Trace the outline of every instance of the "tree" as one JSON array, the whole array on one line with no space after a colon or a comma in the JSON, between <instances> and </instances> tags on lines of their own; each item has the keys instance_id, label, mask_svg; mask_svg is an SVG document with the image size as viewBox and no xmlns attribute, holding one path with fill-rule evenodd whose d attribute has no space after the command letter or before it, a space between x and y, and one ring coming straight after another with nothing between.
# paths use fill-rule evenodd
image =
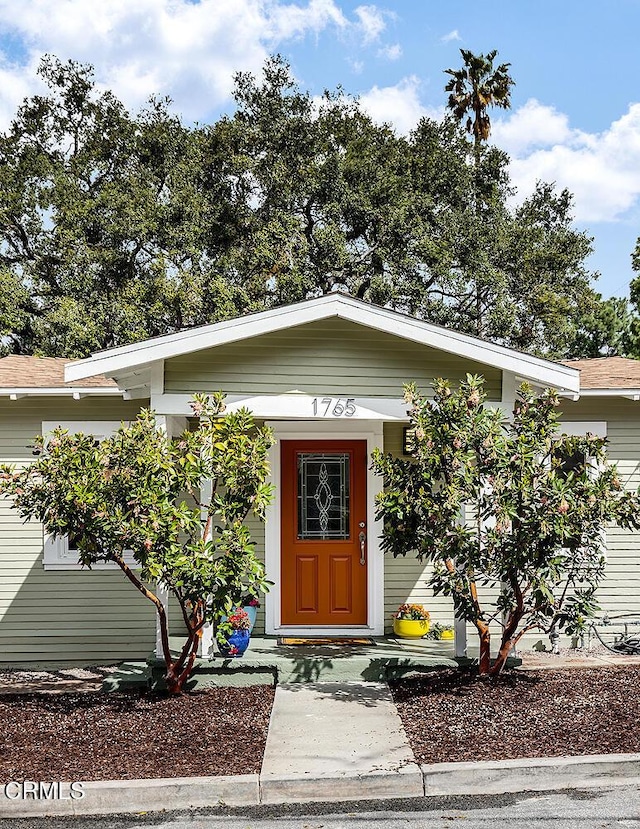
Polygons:
<instances>
[{"instance_id":1,"label":"tree","mask_svg":"<svg viewBox=\"0 0 640 829\"><path fill-rule=\"evenodd\" d=\"M445 87L445 91L449 92L448 107L457 123L462 123L466 117L465 128L468 134L473 134L476 162L479 158L481 143L489 138L491 126L488 108L493 105L507 110L511 106L510 87L515 84L508 72L511 63L503 63L494 69L493 62L498 53L496 49L491 51L486 56L482 54L476 56L470 50L460 49L464 64L461 69L447 69L443 71L452 77Z\"/></svg>"},{"instance_id":2,"label":"tree","mask_svg":"<svg viewBox=\"0 0 640 829\"><path fill-rule=\"evenodd\" d=\"M505 303L494 301L497 285L499 294L505 295L502 273L496 271L483 239L483 231L487 225L492 226L496 205L501 219L504 214L504 196L500 198L500 177L496 177L496 153L483 153L483 143L488 140L490 133L490 119L487 111L489 106L510 107L510 85L514 84L508 73L509 64L503 64L494 71L493 63L497 50L485 55L474 56L470 51L461 49L464 65L460 70L446 69L451 78L444 90L449 93L448 108L454 120L460 124L466 119L464 126L466 132L473 135L473 152L474 166L473 187L470 200L469 224L472 228L471 243L468 249L472 260L472 268L464 288L468 296L466 307L472 309L475 325L474 334L485 337L490 327L486 325L486 309L493 308L499 318L504 318ZM497 232L494 239L499 240L503 235ZM486 171L495 173L487 176Z\"/></svg>"},{"instance_id":3,"label":"tree","mask_svg":"<svg viewBox=\"0 0 640 829\"><path fill-rule=\"evenodd\" d=\"M91 435L71 435L58 428L51 438L36 437L37 460L19 472L4 465L0 482L0 492L13 497L13 505L24 518L40 520L50 534L73 537L83 566L90 567L99 562L113 562L140 593L154 605L159 621L168 692L180 694L192 670L205 621L215 622L234 608L245 593L255 595L268 588L263 565L255 556L245 518L251 511L262 520L272 491L265 481L268 471L267 452L273 441L269 428L256 428L247 409L223 415L223 397L198 395L192 405L200 427L171 440L157 428L153 413L144 410L130 426L123 425L113 436L96 444ZM185 641L177 657L170 651L167 619L163 605L149 583L163 583L178 602L186 631ZM212 481L212 495L205 497L202 484ZM126 553L131 553L136 565L128 565Z\"/></svg>"},{"instance_id":4,"label":"tree","mask_svg":"<svg viewBox=\"0 0 640 829\"><path fill-rule=\"evenodd\" d=\"M622 300L617 300L618 306L618 313L611 322L614 327L614 335L616 343L619 347L618 352L630 357L640 358L640 276L631 280L629 294L629 304ZM640 240L639 238L631 255L632 268L636 273L640 272Z\"/></svg>"},{"instance_id":5,"label":"tree","mask_svg":"<svg viewBox=\"0 0 640 829\"><path fill-rule=\"evenodd\" d=\"M0 281L0 324L13 352L83 357L91 350L120 345L188 326L223 318L244 310L247 302L215 274L207 253L216 240L216 225L228 202L222 184L205 191L202 180L204 145L200 131L187 129L169 110L169 101L152 99L147 108L133 118L111 92L97 92L91 68L71 61L65 64L50 56L43 59L39 72L48 87L48 94L27 99L18 111L9 130L0 137L0 265L9 278Z\"/></svg>"},{"instance_id":6,"label":"tree","mask_svg":"<svg viewBox=\"0 0 640 829\"><path fill-rule=\"evenodd\" d=\"M412 553L434 566L429 582L435 593L452 597L456 617L474 624L480 641L479 673L500 675L510 651L527 631L564 629L569 633L579 632L596 608L595 591L604 571L603 532L610 521L636 528L640 526L640 496L623 491L615 467L606 465L604 441L590 434L583 438L559 436L558 396L549 390L536 397L525 384L520 389L511 423L500 410L484 407L483 379L468 375L454 392L446 380L435 380L433 402L420 394L412 384L405 387L413 439L412 460L374 453L373 470L384 476L385 490L378 496L377 515L384 520L383 549L397 556ZM494 664L490 664L491 624L501 627L499 652ZM487 589L494 590L495 599L485 599Z\"/></svg>"},{"instance_id":7,"label":"tree","mask_svg":"<svg viewBox=\"0 0 640 829\"><path fill-rule=\"evenodd\" d=\"M638 326L638 317L630 312L628 301L623 297L612 297L605 300L600 294L595 294L595 301L584 309L578 316L572 341L568 345L567 356L575 358L595 358L605 356L640 356L640 349L637 344Z\"/></svg>"},{"instance_id":8,"label":"tree","mask_svg":"<svg viewBox=\"0 0 640 829\"><path fill-rule=\"evenodd\" d=\"M170 111L170 101L152 99L144 110L132 116L113 94L96 90L91 67L47 57L39 70L48 87L46 94L26 99L0 142L0 327L5 351L71 357L336 291L546 356L566 357L580 320L576 309L590 310L593 298L585 263L592 241L571 226L570 196L544 184L519 208L512 208L507 155L482 141L475 164L468 136L452 118L439 122L424 118L409 136L398 136L390 126L376 125L355 100L339 89L316 100L297 86L285 61L277 55L267 59L260 77L240 72L235 81L235 112L210 124L187 127Z\"/></svg>"},{"instance_id":9,"label":"tree","mask_svg":"<svg viewBox=\"0 0 640 829\"><path fill-rule=\"evenodd\" d=\"M512 211L500 259L504 262L505 296L508 300L501 304L502 318L510 346L554 358L574 356L585 344L581 337L584 327L597 319L603 319L606 312L601 298L590 285L594 276L584 264L592 252L592 240L574 227L572 214L573 198L568 190L556 191L553 185L538 182L535 191Z\"/></svg>"}]
</instances>

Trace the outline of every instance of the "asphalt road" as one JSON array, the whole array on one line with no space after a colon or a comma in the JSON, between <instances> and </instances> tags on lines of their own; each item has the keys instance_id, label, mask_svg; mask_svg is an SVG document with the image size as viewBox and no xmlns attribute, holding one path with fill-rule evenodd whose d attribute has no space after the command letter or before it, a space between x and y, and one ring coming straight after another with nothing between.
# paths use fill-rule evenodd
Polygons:
<instances>
[{"instance_id":1,"label":"asphalt road","mask_svg":"<svg viewBox=\"0 0 640 829\"><path fill-rule=\"evenodd\" d=\"M358 803L206 810L185 814L163 814L94 818L57 818L0 820L0 829L143 829L148 826L157 829L399 829L440 829L458 826L462 829L601 829L611 827L634 827L640 829L640 786L625 786L619 788L538 794L534 793L486 797L392 800Z\"/></svg>"}]
</instances>

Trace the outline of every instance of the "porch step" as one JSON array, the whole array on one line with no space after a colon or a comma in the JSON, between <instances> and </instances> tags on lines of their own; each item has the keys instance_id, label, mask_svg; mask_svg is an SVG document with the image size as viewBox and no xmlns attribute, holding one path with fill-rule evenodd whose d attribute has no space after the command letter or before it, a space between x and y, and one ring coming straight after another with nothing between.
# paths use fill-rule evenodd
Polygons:
<instances>
[{"instance_id":1,"label":"porch step","mask_svg":"<svg viewBox=\"0 0 640 829\"><path fill-rule=\"evenodd\" d=\"M330 682L384 682L413 673L455 668L471 663L469 659L454 659L452 643L427 640L410 641L391 638L378 638L373 645L279 645L276 638L252 637L250 647L241 659L226 658L216 655L213 660L198 659L189 687L232 686L246 686L258 684L284 684ZM139 686L162 688L163 663L152 656L146 666L142 663L128 663L123 669L111 675L102 688L108 691Z\"/></svg>"},{"instance_id":2,"label":"porch step","mask_svg":"<svg viewBox=\"0 0 640 829\"><path fill-rule=\"evenodd\" d=\"M104 678L102 684L102 692L124 691L147 687L151 673L150 665L143 661L135 661L121 664L118 669Z\"/></svg>"}]
</instances>

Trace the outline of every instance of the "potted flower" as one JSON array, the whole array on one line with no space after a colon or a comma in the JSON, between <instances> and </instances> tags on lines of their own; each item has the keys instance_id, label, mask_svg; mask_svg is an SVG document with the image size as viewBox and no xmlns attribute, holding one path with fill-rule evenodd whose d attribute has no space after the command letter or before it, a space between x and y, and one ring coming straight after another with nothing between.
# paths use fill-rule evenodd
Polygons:
<instances>
[{"instance_id":1,"label":"potted flower","mask_svg":"<svg viewBox=\"0 0 640 829\"><path fill-rule=\"evenodd\" d=\"M434 640L454 640L454 630L453 626L445 625L435 622L430 628L427 638Z\"/></svg>"},{"instance_id":2,"label":"potted flower","mask_svg":"<svg viewBox=\"0 0 640 829\"><path fill-rule=\"evenodd\" d=\"M407 603L400 605L397 612L393 614L393 623L394 633L401 638L412 639L419 639L428 633L430 625L430 615L423 605Z\"/></svg>"},{"instance_id":3,"label":"potted flower","mask_svg":"<svg viewBox=\"0 0 640 829\"><path fill-rule=\"evenodd\" d=\"M454 640L454 630L453 626L447 625L443 625L440 634L440 640Z\"/></svg>"},{"instance_id":4,"label":"potted flower","mask_svg":"<svg viewBox=\"0 0 640 829\"><path fill-rule=\"evenodd\" d=\"M253 595L246 595L241 601L242 610L248 614L250 621L250 626L249 630L251 634L256 622L257 610L261 605L259 599Z\"/></svg>"},{"instance_id":5,"label":"potted flower","mask_svg":"<svg viewBox=\"0 0 640 829\"><path fill-rule=\"evenodd\" d=\"M219 651L224 656L236 658L241 657L244 653L249 645L251 622L248 614L243 610L239 608L232 612L229 616L221 620L218 625L216 637Z\"/></svg>"}]
</instances>

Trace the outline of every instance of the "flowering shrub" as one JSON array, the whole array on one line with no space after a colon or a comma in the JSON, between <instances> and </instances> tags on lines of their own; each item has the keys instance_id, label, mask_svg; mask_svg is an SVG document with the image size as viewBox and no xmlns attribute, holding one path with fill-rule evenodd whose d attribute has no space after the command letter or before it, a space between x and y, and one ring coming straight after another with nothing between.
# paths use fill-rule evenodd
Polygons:
<instances>
[{"instance_id":1,"label":"flowering shrub","mask_svg":"<svg viewBox=\"0 0 640 829\"><path fill-rule=\"evenodd\" d=\"M244 598L241 602L241 605L250 607L259 608L261 604L258 598L254 596Z\"/></svg>"},{"instance_id":2,"label":"flowering shrub","mask_svg":"<svg viewBox=\"0 0 640 829\"><path fill-rule=\"evenodd\" d=\"M604 574L603 535L608 524L640 529L640 499L637 493L625 491L614 466L606 464L605 440L589 433L584 437L561 435L558 393L549 389L538 394L525 384L518 389L512 419L498 407L484 405L486 394L481 377L469 375L454 390L446 379L435 380L433 398L420 394L412 383L404 388L408 404L411 460L374 450L372 469L384 478L384 486L377 497L377 518L385 521L381 549L396 556L414 555L432 567L428 582L435 595L452 599L455 616L475 625L479 640L479 673L499 676L512 649L528 631L580 633L597 608L595 591ZM497 659L491 659L491 635L497 627L500 638ZM576 469L565 468L561 458L582 457ZM484 588L499 587L488 596Z\"/></svg>"},{"instance_id":3,"label":"flowering shrub","mask_svg":"<svg viewBox=\"0 0 640 829\"><path fill-rule=\"evenodd\" d=\"M406 603L401 605L400 605L397 612L393 614L393 618L418 621L429 620L430 616L429 612L420 604L410 604Z\"/></svg>"},{"instance_id":4,"label":"flowering shrub","mask_svg":"<svg viewBox=\"0 0 640 829\"><path fill-rule=\"evenodd\" d=\"M169 693L180 693L193 669L204 625L234 612L243 597L253 597L269 588L263 565L256 556L246 519L250 514L263 521L273 488L267 482L269 449L273 443L273 435L266 427L256 427L250 412L244 409L224 414L224 395L196 395L191 408L199 418L198 427L172 439L159 428L153 413L144 409L132 424L124 425L112 436L96 444L93 435L71 435L58 428L47 443L42 435L35 438L38 460L19 471L3 464L0 468L0 494L12 496L20 516L40 520L52 536L73 536L81 565L88 566L110 561L120 568L128 580L156 609ZM167 615L153 584L163 583L180 606L185 638L177 653L170 648ZM203 499L203 481L211 482L212 497ZM132 569L125 559L125 551L130 551L137 565ZM237 629L247 629L249 624L239 619Z\"/></svg>"}]
</instances>

